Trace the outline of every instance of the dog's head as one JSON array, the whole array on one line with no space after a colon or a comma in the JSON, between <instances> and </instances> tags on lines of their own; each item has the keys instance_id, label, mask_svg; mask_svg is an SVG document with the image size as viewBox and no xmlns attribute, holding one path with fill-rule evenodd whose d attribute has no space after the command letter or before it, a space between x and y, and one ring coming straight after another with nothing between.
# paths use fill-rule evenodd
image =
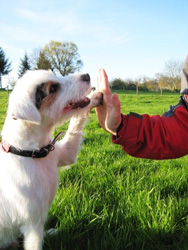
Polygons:
<instances>
[{"instance_id":1,"label":"dog's head","mask_svg":"<svg viewBox=\"0 0 188 250\"><path fill-rule=\"evenodd\" d=\"M63 120L68 120L76 111L76 109L85 107L91 102L86 96L91 90L90 78L88 74L75 74L64 77L59 77L55 75L50 71L42 70L35 70L33 71L29 71L23 75L23 77L19 79L10 97L9 102L8 115L15 119L19 119L38 124L42 122L46 123L50 122L54 124L59 122Z\"/></svg>"}]
</instances>

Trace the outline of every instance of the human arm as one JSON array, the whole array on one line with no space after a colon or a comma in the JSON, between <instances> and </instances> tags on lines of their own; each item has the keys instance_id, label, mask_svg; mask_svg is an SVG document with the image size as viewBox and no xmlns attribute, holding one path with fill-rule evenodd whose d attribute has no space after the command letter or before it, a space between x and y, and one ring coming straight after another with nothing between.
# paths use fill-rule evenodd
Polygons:
<instances>
[{"instance_id":1,"label":"human arm","mask_svg":"<svg viewBox=\"0 0 188 250\"><path fill-rule=\"evenodd\" d=\"M112 136L112 141L116 144L120 144L125 152L135 157L151 159L172 159L181 157L188 154L188 114L186 100L185 96L180 98L179 104L175 106L171 106L171 109L162 116L157 115L153 116L146 115L140 115L133 113L128 114L130 115L122 115L123 125L119 132L118 132L117 136Z\"/></svg>"}]
</instances>

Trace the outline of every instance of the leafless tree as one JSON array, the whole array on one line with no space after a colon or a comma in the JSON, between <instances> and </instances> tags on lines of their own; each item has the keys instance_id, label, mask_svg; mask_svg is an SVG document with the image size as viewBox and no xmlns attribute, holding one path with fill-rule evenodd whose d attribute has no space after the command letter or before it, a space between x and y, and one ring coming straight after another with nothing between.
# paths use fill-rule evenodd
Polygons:
<instances>
[{"instance_id":1,"label":"leafless tree","mask_svg":"<svg viewBox=\"0 0 188 250\"><path fill-rule=\"evenodd\" d=\"M168 77L171 83L174 90L176 90L180 88L181 80L181 75L183 64L183 62L178 60L172 59L168 61L165 64L164 75Z\"/></svg>"}]
</instances>

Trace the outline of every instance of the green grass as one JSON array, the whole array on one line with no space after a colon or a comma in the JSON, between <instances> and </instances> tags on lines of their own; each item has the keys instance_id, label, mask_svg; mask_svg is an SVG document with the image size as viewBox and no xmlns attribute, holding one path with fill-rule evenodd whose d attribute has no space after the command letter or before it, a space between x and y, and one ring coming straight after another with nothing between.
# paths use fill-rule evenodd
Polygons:
<instances>
[{"instance_id":1,"label":"green grass","mask_svg":"<svg viewBox=\"0 0 188 250\"><path fill-rule=\"evenodd\" d=\"M6 114L8 102L8 96L6 91L0 91L0 132L4 123L4 121Z\"/></svg>"},{"instance_id":2,"label":"green grass","mask_svg":"<svg viewBox=\"0 0 188 250\"><path fill-rule=\"evenodd\" d=\"M72 168L66 171L59 170L60 182L56 197L50 209L46 229L56 227L59 231L58 236L50 237L46 237L43 249L58 250L122 250L126 249L135 250L188 250L188 156L174 160L168 160L160 161L134 158L129 156L117 145L111 144L111 136L103 131L100 127L96 118L94 110L92 111L89 120L84 129L84 140L82 148L79 154L77 163L72 166ZM152 114L161 114L167 110L171 104L176 105L179 99L179 94L165 94L162 98L159 94L149 93L140 93L138 97L134 93L126 92L119 92L123 113L136 112L141 114L145 113ZM6 109L7 98L6 93L0 92L0 101L1 127L3 122ZM63 130L68 126L63 126Z\"/></svg>"}]
</instances>

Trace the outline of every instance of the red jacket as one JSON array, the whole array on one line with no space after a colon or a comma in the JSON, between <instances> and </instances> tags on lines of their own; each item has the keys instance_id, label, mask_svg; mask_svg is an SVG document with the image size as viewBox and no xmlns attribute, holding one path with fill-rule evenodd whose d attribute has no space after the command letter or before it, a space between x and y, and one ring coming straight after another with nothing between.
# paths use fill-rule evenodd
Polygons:
<instances>
[{"instance_id":1,"label":"red jacket","mask_svg":"<svg viewBox=\"0 0 188 250\"><path fill-rule=\"evenodd\" d=\"M141 158L156 159L169 159L178 158L188 154L188 116L187 95L183 95L180 99L179 103L175 106L171 106L170 109L161 116L157 115L153 116L146 115L140 115L133 113L128 114L130 115L122 115L122 122L117 132L117 136L112 136L113 143L122 145L123 150L132 156Z\"/></svg>"}]
</instances>

